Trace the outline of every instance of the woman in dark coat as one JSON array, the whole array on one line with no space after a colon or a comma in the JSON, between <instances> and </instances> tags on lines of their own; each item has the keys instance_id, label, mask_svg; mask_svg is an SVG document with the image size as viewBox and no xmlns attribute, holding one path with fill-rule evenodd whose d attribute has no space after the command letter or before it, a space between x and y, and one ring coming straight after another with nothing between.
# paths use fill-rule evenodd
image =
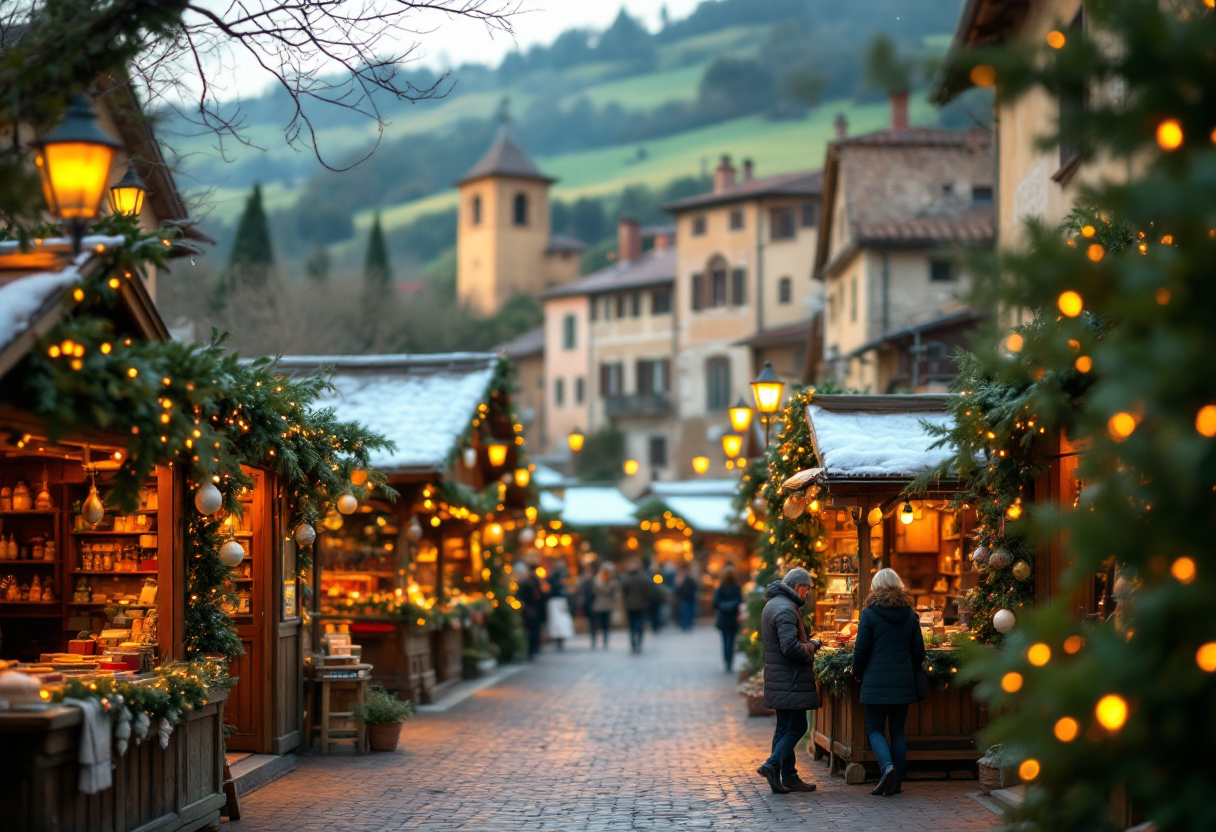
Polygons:
<instances>
[{"instance_id":1,"label":"woman in dark coat","mask_svg":"<svg viewBox=\"0 0 1216 832\"><path fill-rule=\"evenodd\" d=\"M719 584L715 591L712 603L716 616L716 626L721 632L725 670L730 673L733 669L733 662L739 625L738 610L743 601L743 596L732 568L728 567L722 573Z\"/></svg>"},{"instance_id":2,"label":"woman in dark coat","mask_svg":"<svg viewBox=\"0 0 1216 832\"><path fill-rule=\"evenodd\" d=\"M533 568L527 568L524 576L516 574L518 585L516 596L522 607L522 616L527 638L527 658L531 661L540 651L542 630L547 618L546 603L546 592Z\"/></svg>"},{"instance_id":3,"label":"woman in dark coat","mask_svg":"<svg viewBox=\"0 0 1216 832\"><path fill-rule=\"evenodd\" d=\"M861 684L860 699L865 708L865 719L868 738L881 769L881 777L872 794L889 795L898 793L905 774L906 749L905 724L909 705L918 701L914 671L924 663L925 647L918 617L899 577L892 569L881 569L873 578L870 594L863 604L853 658L853 673ZM889 728L890 746L884 735L884 728Z\"/></svg>"}]
</instances>

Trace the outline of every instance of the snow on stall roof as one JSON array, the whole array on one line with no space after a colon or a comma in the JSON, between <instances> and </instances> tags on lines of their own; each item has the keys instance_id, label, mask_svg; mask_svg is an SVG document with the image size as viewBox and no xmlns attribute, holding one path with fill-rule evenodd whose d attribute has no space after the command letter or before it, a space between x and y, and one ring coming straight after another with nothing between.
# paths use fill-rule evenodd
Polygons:
<instances>
[{"instance_id":1,"label":"snow on stall roof","mask_svg":"<svg viewBox=\"0 0 1216 832\"><path fill-rule=\"evenodd\" d=\"M430 355L302 356L282 357L277 364L282 370L308 372L323 365L335 367L331 380L338 393L318 400L316 407L333 407L340 419L359 422L396 443L396 450L372 453L371 465L387 473L414 471L443 471L459 439L482 402L486 400L498 357L488 353L454 353Z\"/></svg>"},{"instance_id":2,"label":"snow on stall roof","mask_svg":"<svg viewBox=\"0 0 1216 832\"><path fill-rule=\"evenodd\" d=\"M543 513L561 515L563 511L565 504L562 499L553 493L548 491L541 491L539 494L539 508Z\"/></svg>"},{"instance_id":3,"label":"snow on stall roof","mask_svg":"<svg viewBox=\"0 0 1216 832\"><path fill-rule=\"evenodd\" d=\"M535 467L533 471L531 479L540 489L559 487L567 482L567 478L556 470L546 465L539 463L535 463Z\"/></svg>"},{"instance_id":4,"label":"snow on stall roof","mask_svg":"<svg viewBox=\"0 0 1216 832\"><path fill-rule=\"evenodd\" d=\"M671 496L683 495L688 496L711 495L724 496L733 496L738 489L739 483L737 479L719 479L668 481L653 481L649 487L651 492L654 496L665 499Z\"/></svg>"},{"instance_id":5,"label":"snow on stall roof","mask_svg":"<svg viewBox=\"0 0 1216 832\"><path fill-rule=\"evenodd\" d=\"M561 517L564 523L577 526L634 526L638 521L634 513L637 507L616 488L595 486L568 487L564 493L564 506Z\"/></svg>"},{"instance_id":6,"label":"snow on stall roof","mask_svg":"<svg viewBox=\"0 0 1216 832\"><path fill-rule=\"evenodd\" d=\"M685 520L697 532L731 532L732 508L732 496L708 495L706 496L675 496L665 497L664 501L674 513Z\"/></svg>"},{"instance_id":7,"label":"snow on stall roof","mask_svg":"<svg viewBox=\"0 0 1216 832\"><path fill-rule=\"evenodd\" d=\"M906 412L832 411L811 403L806 409L817 451L829 478L911 478L940 463L951 455L950 447L929 448L936 440L925 431L921 421L943 427L951 422L950 414L940 412Z\"/></svg>"}]
</instances>

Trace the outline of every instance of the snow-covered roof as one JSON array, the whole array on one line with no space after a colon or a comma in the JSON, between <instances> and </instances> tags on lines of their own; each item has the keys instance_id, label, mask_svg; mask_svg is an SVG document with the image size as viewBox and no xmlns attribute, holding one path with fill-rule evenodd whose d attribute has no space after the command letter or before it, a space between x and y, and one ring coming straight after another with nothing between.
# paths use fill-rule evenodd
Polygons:
<instances>
[{"instance_id":1,"label":"snow-covered roof","mask_svg":"<svg viewBox=\"0 0 1216 832\"><path fill-rule=\"evenodd\" d=\"M438 472L446 470L449 457L480 404L486 400L498 357L489 353L454 353L428 355L308 356L281 357L277 365L286 371L308 372L325 365L334 368L331 381L338 393L318 400L316 407L333 407L340 419L357 422L395 442L395 450L372 453L371 464L385 473Z\"/></svg>"},{"instance_id":2,"label":"snow-covered roof","mask_svg":"<svg viewBox=\"0 0 1216 832\"><path fill-rule=\"evenodd\" d=\"M596 486L578 486L566 488L563 496L564 502L561 518L564 523L576 526L633 526L639 522L634 514L637 506L625 497L617 488Z\"/></svg>"},{"instance_id":3,"label":"snow-covered roof","mask_svg":"<svg viewBox=\"0 0 1216 832\"><path fill-rule=\"evenodd\" d=\"M732 496L736 493L739 483L737 479L724 478L726 479L705 479L677 481L654 481L650 483L649 489L652 494L665 500L669 497L679 495L694 496L705 495Z\"/></svg>"},{"instance_id":4,"label":"snow-covered roof","mask_svg":"<svg viewBox=\"0 0 1216 832\"><path fill-rule=\"evenodd\" d=\"M683 519L694 531L720 533L732 531L731 521L733 513L731 504L733 498L729 496L713 495L704 496L675 496L665 497L664 501L671 511Z\"/></svg>"},{"instance_id":5,"label":"snow-covered roof","mask_svg":"<svg viewBox=\"0 0 1216 832\"><path fill-rule=\"evenodd\" d=\"M565 505L564 501L555 494L549 491L541 491L539 494L539 507L542 512L552 514L561 515Z\"/></svg>"},{"instance_id":6,"label":"snow-covered roof","mask_svg":"<svg viewBox=\"0 0 1216 832\"><path fill-rule=\"evenodd\" d=\"M566 477L556 470L546 465L539 463L535 463L535 467L532 473L532 480L540 489L561 487L568 481Z\"/></svg>"},{"instance_id":7,"label":"snow-covered roof","mask_svg":"<svg viewBox=\"0 0 1216 832\"><path fill-rule=\"evenodd\" d=\"M807 411L814 447L829 480L868 478L873 479L909 480L951 456L949 447L931 448L936 440L925 431L922 422L942 426L950 423L951 417L944 410L947 396L920 395L828 396L815 396Z\"/></svg>"}]
</instances>

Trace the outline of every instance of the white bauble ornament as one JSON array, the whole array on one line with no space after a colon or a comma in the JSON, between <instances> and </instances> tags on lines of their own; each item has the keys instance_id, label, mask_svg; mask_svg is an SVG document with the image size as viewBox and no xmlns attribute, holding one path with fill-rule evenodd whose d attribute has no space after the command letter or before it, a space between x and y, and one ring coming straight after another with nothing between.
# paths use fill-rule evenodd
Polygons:
<instances>
[{"instance_id":1,"label":"white bauble ornament","mask_svg":"<svg viewBox=\"0 0 1216 832\"><path fill-rule=\"evenodd\" d=\"M412 516L406 530L406 535L409 540L415 542L419 541L423 535L423 528L418 520L416 516Z\"/></svg>"},{"instance_id":2,"label":"white bauble ornament","mask_svg":"<svg viewBox=\"0 0 1216 832\"><path fill-rule=\"evenodd\" d=\"M245 556L245 551L243 547L237 540L231 538L220 547L219 554L221 561L231 568L236 566L242 562Z\"/></svg>"},{"instance_id":3,"label":"white bauble ornament","mask_svg":"<svg viewBox=\"0 0 1216 832\"><path fill-rule=\"evenodd\" d=\"M1005 634L1012 630L1016 623L1016 617L1013 612L1007 609L1001 609L995 613L992 620L994 628L1000 633Z\"/></svg>"},{"instance_id":4,"label":"white bauble ornament","mask_svg":"<svg viewBox=\"0 0 1216 832\"><path fill-rule=\"evenodd\" d=\"M197 510L204 515L213 515L221 509L223 502L222 494L212 481L205 481L196 492L194 501Z\"/></svg>"},{"instance_id":5,"label":"white bauble ornament","mask_svg":"<svg viewBox=\"0 0 1216 832\"><path fill-rule=\"evenodd\" d=\"M358 501L353 495L347 494L340 496L337 502L337 507L339 512L344 515L349 515L353 513L358 506Z\"/></svg>"},{"instance_id":6,"label":"white bauble ornament","mask_svg":"<svg viewBox=\"0 0 1216 832\"><path fill-rule=\"evenodd\" d=\"M101 523L104 518L104 506L98 494L95 484L93 484L90 489L88 496L82 507L82 516L85 522L92 527L95 527Z\"/></svg>"},{"instance_id":7,"label":"white bauble ornament","mask_svg":"<svg viewBox=\"0 0 1216 832\"><path fill-rule=\"evenodd\" d=\"M795 519L803 514L806 508L806 501L804 497L801 493L793 493L785 501L783 507L783 512L786 518L791 519Z\"/></svg>"},{"instance_id":8,"label":"white bauble ornament","mask_svg":"<svg viewBox=\"0 0 1216 832\"><path fill-rule=\"evenodd\" d=\"M518 538L519 543L526 546L532 544L536 538L536 532L531 526L524 526L519 533Z\"/></svg>"},{"instance_id":9,"label":"white bauble ornament","mask_svg":"<svg viewBox=\"0 0 1216 832\"><path fill-rule=\"evenodd\" d=\"M475 447L464 447L461 452L462 461L465 467L470 469L476 467L478 455Z\"/></svg>"},{"instance_id":10,"label":"white bauble ornament","mask_svg":"<svg viewBox=\"0 0 1216 832\"><path fill-rule=\"evenodd\" d=\"M301 523L295 528L294 537L298 545L305 547L312 545L316 538L316 532L312 525L305 523Z\"/></svg>"},{"instance_id":11,"label":"white bauble ornament","mask_svg":"<svg viewBox=\"0 0 1216 832\"><path fill-rule=\"evenodd\" d=\"M1023 560L1019 560L1014 565L1012 571L1013 574L1016 579L1023 581L1030 577L1031 573L1031 569L1028 563Z\"/></svg>"}]
</instances>

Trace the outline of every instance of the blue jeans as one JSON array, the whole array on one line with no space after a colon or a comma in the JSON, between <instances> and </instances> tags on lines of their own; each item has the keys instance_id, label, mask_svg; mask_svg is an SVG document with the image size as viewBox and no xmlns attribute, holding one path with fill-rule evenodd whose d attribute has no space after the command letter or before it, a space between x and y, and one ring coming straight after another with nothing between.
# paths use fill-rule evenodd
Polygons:
<instances>
[{"instance_id":1,"label":"blue jeans","mask_svg":"<svg viewBox=\"0 0 1216 832\"><path fill-rule=\"evenodd\" d=\"M866 704L865 709L865 723L870 745L883 772L893 766L897 777L902 781L905 777L906 755L906 746L905 725L909 705L874 705ZM889 747L884 734L884 727L889 727L890 739Z\"/></svg>"},{"instance_id":2,"label":"blue jeans","mask_svg":"<svg viewBox=\"0 0 1216 832\"><path fill-rule=\"evenodd\" d=\"M695 623L697 604L695 597L694 599L680 599L678 608L679 624L681 629L687 631L692 629Z\"/></svg>"},{"instance_id":3,"label":"blue jeans","mask_svg":"<svg viewBox=\"0 0 1216 832\"><path fill-rule=\"evenodd\" d=\"M737 621L734 627L722 628L720 630L722 637L723 655L727 671L733 670L733 661L736 650L736 643L738 631Z\"/></svg>"},{"instance_id":4,"label":"blue jeans","mask_svg":"<svg viewBox=\"0 0 1216 832\"><path fill-rule=\"evenodd\" d=\"M588 616L592 647L595 648L597 632L602 633L603 644L605 648L608 646L608 638L611 619L611 612L605 611L590 611Z\"/></svg>"},{"instance_id":5,"label":"blue jeans","mask_svg":"<svg viewBox=\"0 0 1216 832\"><path fill-rule=\"evenodd\" d=\"M648 616L648 610L628 610L627 614L630 637L630 641L631 649L635 652L641 652L645 624Z\"/></svg>"},{"instance_id":6,"label":"blue jeans","mask_svg":"<svg viewBox=\"0 0 1216 832\"><path fill-rule=\"evenodd\" d=\"M776 714L776 724L772 746L772 754L764 763L780 774L783 781L788 782L797 776L795 747L806 733L808 724L806 711L801 709L793 710L777 709Z\"/></svg>"}]
</instances>

